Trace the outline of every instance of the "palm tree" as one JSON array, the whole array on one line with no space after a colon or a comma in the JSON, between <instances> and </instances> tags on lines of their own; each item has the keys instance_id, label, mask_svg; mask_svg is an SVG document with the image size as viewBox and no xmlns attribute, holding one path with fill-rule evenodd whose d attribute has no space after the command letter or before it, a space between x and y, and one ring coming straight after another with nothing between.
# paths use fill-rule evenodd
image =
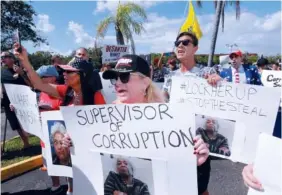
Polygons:
<instances>
[{"instance_id":1,"label":"palm tree","mask_svg":"<svg viewBox=\"0 0 282 195\"><path fill-rule=\"evenodd\" d=\"M135 55L135 46L133 38L133 33L140 35L142 31L146 31L143 27L143 22L148 19L145 11L143 8L136 4L132 3L121 4L119 3L117 10L116 15L112 15L107 17L100 22L97 28L97 37L104 37L111 23L112 24L113 24L115 28L116 36L116 40L118 45L124 45L126 40L126 43L130 42L132 51Z\"/></svg>"},{"instance_id":2,"label":"palm tree","mask_svg":"<svg viewBox=\"0 0 282 195\"><path fill-rule=\"evenodd\" d=\"M208 61L208 66L212 66L212 63L215 49L218 32L220 21L221 18L222 29L222 33L224 30L224 24L225 12L225 8L227 4L227 1L231 6L235 6L236 15L236 19L239 20L240 16L240 0L232 1L218 0L214 0L214 3L216 10L215 18L214 23L212 36L211 43L210 51ZM197 5L202 8L202 4L201 0L197 0Z\"/></svg>"}]
</instances>

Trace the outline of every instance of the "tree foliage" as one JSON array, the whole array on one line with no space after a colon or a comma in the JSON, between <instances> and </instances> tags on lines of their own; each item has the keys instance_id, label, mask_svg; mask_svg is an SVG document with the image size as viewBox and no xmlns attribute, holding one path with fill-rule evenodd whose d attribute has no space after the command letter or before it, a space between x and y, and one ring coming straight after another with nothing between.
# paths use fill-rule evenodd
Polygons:
<instances>
[{"instance_id":1,"label":"tree foliage","mask_svg":"<svg viewBox=\"0 0 282 195\"><path fill-rule=\"evenodd\" d=\"M99 23L98 27L97 28L97 38L101 37L103 38L107 32L108 29L111 24L113 24L115 28L116 36L116 40L118 45L123 45L130 42L131 46L132 52L135 53L135 45L133 37L133 33L139 35L146 30L143 27L143 22L148 19L145 11L143 8L136 4L132 3L121 4L119 3L116 13L116 15L112 15L107 17Z\"/></svg>"},{"instance_id":2,"label":"tree foliage","mask_svg":"<svg viewBox=\"0 0 282 195\"><path fill-rule=\"evenodd\" d=\"M23 1L1 1L1 50L7 50L12 48L13 40L13 36L16 29L18 29L20 34L21 40L26 41L32 41L35 45L35 46L41 43L47 43L46 39L42 38L35 29L36 28L34 23L33 18L36 14L32 6L27 3Z\"/></svg>"}]
</instances>

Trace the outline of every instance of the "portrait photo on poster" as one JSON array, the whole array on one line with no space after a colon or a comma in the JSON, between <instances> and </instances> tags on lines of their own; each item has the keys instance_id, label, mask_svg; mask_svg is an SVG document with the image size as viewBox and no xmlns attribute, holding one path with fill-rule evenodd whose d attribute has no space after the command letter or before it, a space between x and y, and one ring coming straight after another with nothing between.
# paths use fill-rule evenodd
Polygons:
<instances>
[{"instance_id":1,"label":"portrait photo on poster","mask_svg":"<svg viewBox=\"0 0 282 195\"><path fill-rule=\"evenodd\" d=\"M145 159L134 157L123 156L119 155L107 154L103 153L105 154L101 154L102 166L103 166L104 186L104 195L122 194L127 195L154 195L154 189L153 172L152 163L151 159Z\"/></svg>"},{"instance_id":2,"label":"portrait photo on poster","mask_svg":"<svg viewBox=\"0 0 282 195\"><path fill-rule=\"evenodd\" d=\"M70 149L66 147L63 147L62 142L63 144L63 139L65 135L67 132L65 124L63 120L48 120L47 122L49 134L49 138L52 157L52 161L53 165L59 165L71 167L72 166L70 153Z\"/></svg>"},{"instance_id":3,"label":"portrait photo on poster","mask_svg":"<svg viewBox=\"0 0 282 195\"><path fill-rule=\"evenodd\" d=\"M210 155L218 157L227 158L231 157L232 153L232 144L234 136L236 122L234 120L230 120L219 118L202 115L197 114L195 115L196 125L196 135L200 135L204 141L208 146L210 151Z\"/></svg>"}]
</instances>

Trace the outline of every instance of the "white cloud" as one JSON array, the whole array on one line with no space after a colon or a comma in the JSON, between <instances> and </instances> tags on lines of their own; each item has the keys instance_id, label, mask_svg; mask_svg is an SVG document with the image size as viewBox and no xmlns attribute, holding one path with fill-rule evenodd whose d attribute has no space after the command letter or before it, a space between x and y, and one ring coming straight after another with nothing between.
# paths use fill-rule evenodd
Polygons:
<instances>
[{"instance_id":1,"label":"white cloud","mask_svg":"<svg viewBox=\"0 0 282 195\"><path fill-rule=\"evenodd\" d=\"M224 32L221 31L221 25L219 31L216 46L216 53L225 53L229 51L226 45L236 43L242 51L245 51L267 55L280 53L281 49L281 11L261 17L247 11L241 13L240 20L236 20L234 12L226 12L225 19L225 25ZM136 49L137 53L162 52L172 51L173 47L173 43L177 35L179 29L183 22L184 18L167 18L154 13L148 14L148 21L144 26L147 32L140 36L135 36ZM211 40L213 28L214 15L200 15L198 18L204 36L200 39L198 54L209 53Z\"/></svg>"},{"instance_id":2,"label":"white cloud","mask_svg":"<svg viewBox=\"0 0 282 195\"><path fill-rule=\"evenodd\" d=\"M52 32L55 28L55 26L51 24L50 25L49 16L45 14L39 14L38 17L38 21L36 27L39 31L41 31L45 33Z\"/></svg>"},{"instance_id":3,"label":"white cloud","mask_svg":"<svg viewBox=\"0 0 282 195\"><path fill-rule=\"evenodd\" d=\"M64 51L62 51L58 49L54 48L49 45L43 44L42 43L39 47L38 51L48 51L53 53L54 54L59 54L65 56L67 56L71 54L72 52L72 50Z\"/></svg>"},{"instance_id":4,"label":"white cloud","mask_svg":"<svg viewBox=\"0 0 282 195\"><path fill-rule=\"evenodd\" d=\"M97 6L93 13L94 14L100 13L105 11L109 11L113 13L115 12L117 7L118 7L119 1L109 0L105 0L107 1L97 1ZM134 2L134 3L139 5L143 7L144 8L148 8L153 6L157 4L158 3L157 1L143 0L130 0L126 1L122 1L119 3L123 4L129 2Z\"/></svg>"},{"instance_id":5,"label":"white cloud","mask_svg":"<svg viewBox=\"0 0 282 195\"><path fill-rule=\"evenodd\" d=\"M91 36L84 30L83 25L77 23L73 21L70 21L68 25L68 31L72 32L75 37L75 43L79 44L80 46L87 47L92 47L94 46L95 38Z\"/></svg>"}]
</instances>

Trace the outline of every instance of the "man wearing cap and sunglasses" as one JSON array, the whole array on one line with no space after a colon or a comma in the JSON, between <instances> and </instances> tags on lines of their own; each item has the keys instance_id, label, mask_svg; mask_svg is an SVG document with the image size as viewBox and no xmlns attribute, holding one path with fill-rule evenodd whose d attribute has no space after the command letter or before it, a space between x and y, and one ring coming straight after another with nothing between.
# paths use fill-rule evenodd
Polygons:
<instances>
[{"instance_id":1,"label":"man wearing cap and sunglasses","mask_svg":"<svg viewBox=\"0 0 282 195\"><path fill-rule=\"evenodd\" d=\"M5 91L3 83L4 84L27 85L31 86L31 84L27 78L26 79L25 73L22 68L15 64L16 63L16 59L12 52L2 52L1 57L1 65L4 65L4 67L1 67L1 81L3 92L3 98L1 102L1 106L5 107L4 108L5 113L8 120L12 129L12 130L16 130L20 136L23 142L24 146L24 148L28 148L30 145L28 141L28 137L26 133L23 130L15 114L10 108L10 101Z\"/></svg>"},{"instance_id":2,"label":"man wearing cap and sunglasses","mask_svg":"<svg viewBox=\"0 0 282 195\"><path fill-rule=\"evenodd\" d=\"M243 55L241 51L239 49L238 51L232 52L229 56L231 60L231 66L228 68L223 69L220 74L220 76L224 79L229 82L246 84L261 85L262 85L260 77L258 70L255 66L251 65L247 65L242 63L243 59Z\"/></svg>"}]
</instances>

